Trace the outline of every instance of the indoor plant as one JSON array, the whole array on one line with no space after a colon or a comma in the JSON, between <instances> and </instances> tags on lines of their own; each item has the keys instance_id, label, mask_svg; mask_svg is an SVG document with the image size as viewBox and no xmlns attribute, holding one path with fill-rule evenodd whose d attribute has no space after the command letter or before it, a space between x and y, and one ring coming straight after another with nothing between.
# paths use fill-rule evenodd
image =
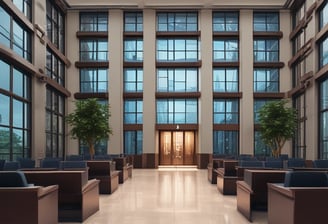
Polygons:
<instances>
[{"instance_id":1,"label":"indoor plant","mask_svg":"<svg viewBox=\"0 0 328 224\"><path fill-rule=\"evenodd\" d=\"M79 139L82 144L88 145L91 158L93 158L95 151L95 144L99 141L103 139L108 139L110 134L112 134L111 126L110 128L109 123L109 116L110 118L109 105L107 104L101 104L96 100L98 99L90 98L89 99L81 100L76 101L75 105L76 107L73 113L66 116L66 122L71 126L70 135L75 139Z\"/></svg>"}]
</instances>

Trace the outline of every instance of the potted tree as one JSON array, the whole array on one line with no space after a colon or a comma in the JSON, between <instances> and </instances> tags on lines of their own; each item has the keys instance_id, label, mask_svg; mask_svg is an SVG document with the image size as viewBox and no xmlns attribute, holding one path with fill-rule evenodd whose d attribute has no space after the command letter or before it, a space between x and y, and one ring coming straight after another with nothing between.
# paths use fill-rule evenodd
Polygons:
<instances>
[{"instance_id":1,"label":"potted tree","mask_svg":"<svg viewBox=\"0 0 328 224\"><path fill-rule=\"evenodd\" d=\"M271 148L272 156L275 157L279 157L282 149L286 141L292 138L296 129L297 125L297 113L295 109L290 107L286 107L287 101L285 100L277 100L279 101L274 101L266 103L259 111L259 121L261 138L263 142Z\"/></svg>"},{"instance_id":2,"label":"potted tree","mask_svg":"<svg viewBox=\"0 0 328 224\"><path fill-rule=\"evenodd\" d=\"M97 102L97 99L89 98L90 99L80 100L76 101L75 105L76 107L73 113L66 116L66 121L71 127L70 134L73 139L79 139L82 144L88 145L91 158L93 158L95 151L95 144L101 140L108 139L110 134L112 134L112 131L109 125L109 120L110 114L109 109L109 105L104 105Z\"/></svg>"}]
</instances>

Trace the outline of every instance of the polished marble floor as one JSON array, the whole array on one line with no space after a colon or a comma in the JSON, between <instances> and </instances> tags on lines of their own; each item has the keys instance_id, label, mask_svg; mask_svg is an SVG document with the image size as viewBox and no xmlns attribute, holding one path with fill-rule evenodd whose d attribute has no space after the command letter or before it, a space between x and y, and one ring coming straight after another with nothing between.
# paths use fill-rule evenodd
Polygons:
<instances>
[{"instance_id":1,"label":"polished marble floor","mask_svg":"<svg viewBox=\"0 0 328 224\"><path fill-rule=\"evenodd\" d=\"M207 170L198 170L194 168L162 168L160 169L134 169L132 178L120 185L117 191L110 195L100 195L100 210L84 222L86 224L197 224L244 224L249 223L236 209L236 196L224 196L218 192L216 186L209 183L207 179ZM255 212L253 215L253 224L267 223L267 212Z\"/></svg>"}]
</instances>

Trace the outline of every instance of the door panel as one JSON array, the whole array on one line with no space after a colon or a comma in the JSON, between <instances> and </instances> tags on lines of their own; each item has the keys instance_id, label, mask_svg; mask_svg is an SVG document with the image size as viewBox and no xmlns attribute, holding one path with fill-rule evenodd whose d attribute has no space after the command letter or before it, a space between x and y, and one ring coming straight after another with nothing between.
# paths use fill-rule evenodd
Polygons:
<instances>
[{"instance_id":1,"label":"door panel","mask_svg":"<svg viewBox=\"0 0 328 224\"><path fill-rule=\"evenodd\" d=\"M193 165L195 164L194 160L195 156L195 133L192 131L161 131L160 134L160 165Z\"/></svg>"}]
</instances>

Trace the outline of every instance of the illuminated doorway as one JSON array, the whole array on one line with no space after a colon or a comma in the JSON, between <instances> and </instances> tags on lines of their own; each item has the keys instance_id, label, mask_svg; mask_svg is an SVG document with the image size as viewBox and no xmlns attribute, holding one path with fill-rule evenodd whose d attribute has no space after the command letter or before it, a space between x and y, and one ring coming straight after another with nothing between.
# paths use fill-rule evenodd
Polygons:
<instances>
[{"instance_id":1,"label":"illuminated doorway","mask_svg":"<svg viewBox=\"0 0 328 224\"><path fill-rule=\"evenodd\" d=\"M161 131L160 134L160 165L195 165L195 139L194 137L195 135L193 131Z\"/></svg>"}]
</instances>

